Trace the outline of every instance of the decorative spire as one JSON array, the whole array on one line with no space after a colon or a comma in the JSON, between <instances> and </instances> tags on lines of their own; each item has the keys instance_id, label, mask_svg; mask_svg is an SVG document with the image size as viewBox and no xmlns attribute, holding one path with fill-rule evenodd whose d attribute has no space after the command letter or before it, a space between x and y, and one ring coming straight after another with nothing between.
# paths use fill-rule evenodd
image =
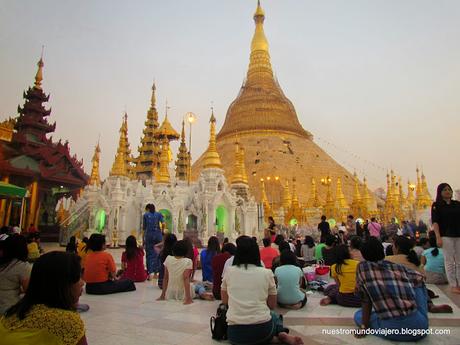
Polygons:
<instances>
[{"instance_id":1,"label":"decorative spire","mask_svg":"<svg viewBox=\"0 0 460 345\"><path fill-rule=\"evenodd\" d=\"M121 130L119 131L122 131L122 135L124 136L125 148L125 158L128 176L132 179L135 179L134 168L132 164L134 160L131 154L131 151L128 136L128 116L126 111L125 111L124 115L124 119Z\"/></svg>"},{"instance_id":2,"label":"decorative spire","mask_svg":"<svg viewBox=\"0 0 460 345\"><path fill-rule=\"evenodd\" d=\"M100 151L101 153L99 142L99 140L95 148L94 154L92 158L92 168L90 178L88 184L89 185L95 185L98 187L102 186L101 185L99 169L100 163Z\"/></svg>"},{"instance_id":3,"label":"decorative spire","mask_svg":"<svg viewBox=\"0 0 460 345\"><path fill-rule=\"evenodd\" d=\"M154 82L152 86L151 104L147 114L147 118L145 122L145 127L143 131L143 136L141 139L141 145L138 149L139 155L136 159L136 173L138 177L142 175L148 177L152 177L153 173L159 166L160 154L161 149L160 146L160 140L154 136L159 127L158 114L156 107L156 96L155 98L156 86Z\"/></svg>"},{"instance_id":4,"label":"decorative spire","mask_svg":"<svg viewBox=\"0 0 460 345\"><path fill-rule=\"evenodd\" d=\"M314 178L311 178L311 185L310 196L307 202L307 207L312 208L317 208L321 206L321 203L319 199L316 184L316 182Z\"/></svg>"},{"instance_id":5,"label":"decorative spire","mask_svg":"<svg viewBox=\"0 0 460 345\"><path fill-rule=\"evenodd\" d=\"M407 184L408 186L407 198L407 202L410 206L415 204L415 197L414 192L415 186L408 180Z\"/></svg>"},{"instance_id":6,"label":"decorative spire","mask_svg":"<svg viewBox=\"0 0 460 345\"><path fill-rule=\"evenodd\" d=\"M269 203L266 192L265 188L265 184L262 178L261 183L261 202L263 205L265 218L272 215L272 210Z\"/></svg>"},{"instance_id":7,"label":"decorative spire","mask_svg":"<svg viewBox=\"0 0 460 345\"><path fill-rule=\"evenodd\" d=\"M359 189L359 181L356 172L353 175L355 185L354 188L353 200L351 206L351 210L353 214L355 217L362 216L362 202L361 195Z\"/></svg>"},{"instance_id":8,"label":"decorative spire","mask_svg":"<svg viewBox=\"0 0 460 345\"><path fill-rule=\"evenodd\" d=\"M237 140L235 143L235 163L233 171L233 175L231 179L231 183L234 184L248 184L248 180L245 165L244 159L245 153L244 148L240 147L239 143Z\"/></svg>"},{"instance_id":9,"label":"decorative spire","mask_svg":"<svg viewBox=\"0 0 460 345\"><path fill-rule=\"evenodd\" d=\"M124 131L125 121L125 117L122 124L122 125L119 131L120 135L118 148L112 168L109 175L112 176L128 176L128 171L126 153L126 146L127 148L126 137Z\"/></svg>"},{"instance_id":10,"label":"decorative spire","mask_svg":"<svg viewBox=\"0 0 460 345\"><path fill-rule=\"evenodd\" d=\"M221 169L222 167L220 157L217 151L216 144L216 130L215 128L216 124L216 120L214 116L213 110L212 108L212 112L210 120L210 134L209 145L204 157L204 169L213 168L217 168Z\"/></svg>"},{"instance_id":11,"label":"decorative spire","mask_svg":"<svg viewBox=\"0 0 460 345\"><path fill-rule=\"evenodd\" d=\"M402 208L407 206L407 200L404 194L403 190L403 186L401 177L399 177L398 180L398 189L399 199L400 207Z\"/></svg>"},{"instance_id":12,"label":"decorative spire","mask_svg":"<svg viewBox=\"0 0 460 345\"><path fill-rule=\"evenodd\" d=\"M370 195L366 177L364 177L363 180L362 199L362 204L365 210L368 212L371 210L372 204L372 196Z\"/></svg>"},{"instance_id":13,"label":"decorative spire","mask_svg":"<svg viewBox=\"0 0 460 345\"><path fill-rule=\"evenodd\" d=\"M343 192L342 190L342 186L341 179L340 177L337 178L336 195L336 202L337 206L339 209L343 209L348 208L348 205Z\"/></svg>"},{"instance_id":14,"label":"decorative spire","mask_svg":"<svg viewBox=\"0 0 460 345\"><path fill-rule=\"evenodd\" d=\"M417 209L422 210L427 208L431 206L432 202L432 199L428 189L426 178L423 172L422 170L422 172L420 186L420 194L416 196L416 205Z\"/></svg>"},{"instance_id":15,"label":"decorative spire","mask_svg":"<svg viewBox=\"0 0 460 345\"><path fill-rule=\"evenodd\" d=\"M170 181L169 168L169 141L167 137L164 137L162 143L162 148L160 158L160 166L158 174L158 178L157 176L156 181L158 183L169 183Z\"/></svg>"},{"instance_id":16,"label":"decorative spire","mask_svg":"<svg viewBox=\"0 0 460 345\"><path fill-rule=\"evenodd\" d=\"M289 182L287 179L285 185L283 188L283 201L282 205L285 210L288 210L291 206L292 199L291 196L289 188Z\"/></svg>"},{"instance_id":17,"label":"decorative spire","mask_svg":"<svg viewBox=\"0 0 460 345\"><path fill-rule=\"evenodd\" d=\"M259 2L258 3L257 8L254 14L255 30L251 44L251 51L249 68L247 75L248 83L250 83L250 79L254 77L262 77L274 80L273 79L273 73L270 60L268 39L265 36L263 24L265 19L265 14Z\"/></svg>"},{"instance_id":18,"label":"decorative spire","mask_svg":"<svg viewBox=\"0 0 460 345\"><path fill-rule=\"evenodd\" d=\"M43 49L44 47L42 45L42 51L40 59L38 63L37 62L38 69L35 78L34 88L41 90L42 89L41 84L41 83L43 79L43 69L44 65L43 58Z\"/></svg>"},{"instance_id":19,"label":"decorative spire","mask_svg":"<svg viewBox=\"0 0 460 345\"><path fill-rule=\"evenodd\" d=\"M190 165L190 160L185 141L185 122L183 119L182 124L181 140L180 144L176 162L176 175L177 179L184 181L188 181L188 177Z\"/></svg>"}]
</instances>

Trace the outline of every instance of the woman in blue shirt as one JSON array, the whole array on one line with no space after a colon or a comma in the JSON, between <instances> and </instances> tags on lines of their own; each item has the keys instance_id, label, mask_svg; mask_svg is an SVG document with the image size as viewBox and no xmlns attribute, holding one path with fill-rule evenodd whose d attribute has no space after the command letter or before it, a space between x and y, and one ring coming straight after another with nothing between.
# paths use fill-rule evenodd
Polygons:
<instances>
[{"instance_id":1,"label":"woman in blue shirt","mask_svg":"<svg viewBox=\"0 0 460 345\"><path fill-rule=\"evenodd\" d=\"M274 273L277 284L277 300L280 307L291 309L299 309L305 306L307 299L306 294L299 288L304 275L302 269L297 266L297 259L294 253L289 250L283 250L280 256L280 266L276 268Z\"/></svg>"},{"instance_id":2,"label":"woman in blue shirt","mask_svg":"<svg viewBox=\"0 0 460 345\"><path fill-rule=\"evenodd\" d=\"M208 241L207 248L201 251L200 256L200 260L202 268L202 281L213 282L213 278L212 267L211 262L214 256L220 252L220 246L218 238L215 236L211 236Z\"/></svg>"},{"instance_id":3,"label":"woman in blue shirt","mask_svg":"<svg viewBox=\"0 0 460 345\"><path fill-rule=\"evenodd\" d=\"M429 240L430 248L423 251L421 258L421 262L424 268L426 275L426 284L447 284L447 279L445 271L444 259L443 250L437 247L436 239L436 235L434 233L430 233Z\"/></svg>"}]
</instances>

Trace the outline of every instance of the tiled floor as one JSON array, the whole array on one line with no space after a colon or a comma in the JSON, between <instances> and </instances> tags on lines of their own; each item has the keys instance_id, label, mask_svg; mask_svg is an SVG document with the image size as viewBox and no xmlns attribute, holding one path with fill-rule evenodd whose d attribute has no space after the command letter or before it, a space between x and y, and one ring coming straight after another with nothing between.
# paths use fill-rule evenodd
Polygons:
<instances>
[{"instance_id":1,"label":"tiled floor","mask_svg":"<svg viewBox=\"0 0 460 345\"><path fill-rule=\"evenodd\" d=\"M88 343L92 345L144 344L148 345L159 344L187 344L191 345L212 344L220 344L210 338L209 319L215 312L218 302L212 302L197 300L191 305L185 306L178 302L165 301L157 302L156 298L160 295L160 290L150 282L136 283L137 291L105 296L96 296L83 294L80 301L89 304L91 309L85 313L81 314L86 326ZM352 344L356 345L375 344L398 344L372 336L368 336L362 339L356 339L351 335L330 335L324 334L327 330L338 329L350 329L354 328L352 317L356 309L333 306L319 307L320 294L310 295L306 308L298 311L278 310L284 314L285 325L290 328L292 333L303 337L305 344ZM430 314L430 324L434 330L445 329L450 330L450 335L430 335L417 344L460 345L460 298L444 292L447 288L430 287L441 297L435 300L436 304L447 303L454 307L454 314ZM118 262L121 255L121 250L111 250L110 251ZM49 250L57 248L50 245L45 245L45 249Z\"/></svg>"}]
</instances>

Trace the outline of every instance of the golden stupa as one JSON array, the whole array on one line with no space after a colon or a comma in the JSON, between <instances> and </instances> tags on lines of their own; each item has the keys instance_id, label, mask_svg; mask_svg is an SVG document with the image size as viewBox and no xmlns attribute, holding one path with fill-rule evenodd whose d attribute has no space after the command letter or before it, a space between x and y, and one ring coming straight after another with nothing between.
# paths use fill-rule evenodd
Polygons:
<instances>
[{"instance_id":1,"label":"golden stupa","mask_svg":"<svg viewBox=\"0 0 460 345\"><path fill-rule=\"evenodd\" d=\"M270 60L269 45L263 29L265 14L259 1L254 15L255 31L252 41L249 66L246 79L234 101L229 106L223 126L217 136L216 146L227 178L231 181L235 160L235 140L245 151L245 162L250 190L258 201L262 200L262 186L264 186L267 200L271 207L281 207L283 203L284 186L291 186L294 179L298 198L301 205L306 205L309 199L312 179L318 181L327 176L333 181L331 190L336 190L335 182L340 178L343 194L350 205L353 199L354 183L353 175L335 161L313 141L313 135L304 129L299 121L293 104L285 95L274 76ZM205 153L193 165L191 178L196 179L204 165ZM325 200L328 186L319 183L316 187L320 199Z\"/></svg>"}]
</instances>

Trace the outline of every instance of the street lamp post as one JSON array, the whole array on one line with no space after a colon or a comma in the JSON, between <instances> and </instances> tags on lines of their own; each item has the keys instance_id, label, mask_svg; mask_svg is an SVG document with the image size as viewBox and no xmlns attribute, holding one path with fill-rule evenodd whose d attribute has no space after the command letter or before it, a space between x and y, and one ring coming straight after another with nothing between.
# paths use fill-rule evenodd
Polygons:
<instances>
[{"instance_id":1,"label":"street lamp post","mask_svg":"<svg viewBox=\"0 0 460 345\"><path fill-rule=\"evenodd\" d=\"M197 119L196 115L195 114L191 112L187 112L185 116L189 124L189 146L188 157L189 161L188 174L188 185L190 185L191 179L191 161L192 163L191 156L192 134L192 125Z\"/></svg>"}]
</instances>

